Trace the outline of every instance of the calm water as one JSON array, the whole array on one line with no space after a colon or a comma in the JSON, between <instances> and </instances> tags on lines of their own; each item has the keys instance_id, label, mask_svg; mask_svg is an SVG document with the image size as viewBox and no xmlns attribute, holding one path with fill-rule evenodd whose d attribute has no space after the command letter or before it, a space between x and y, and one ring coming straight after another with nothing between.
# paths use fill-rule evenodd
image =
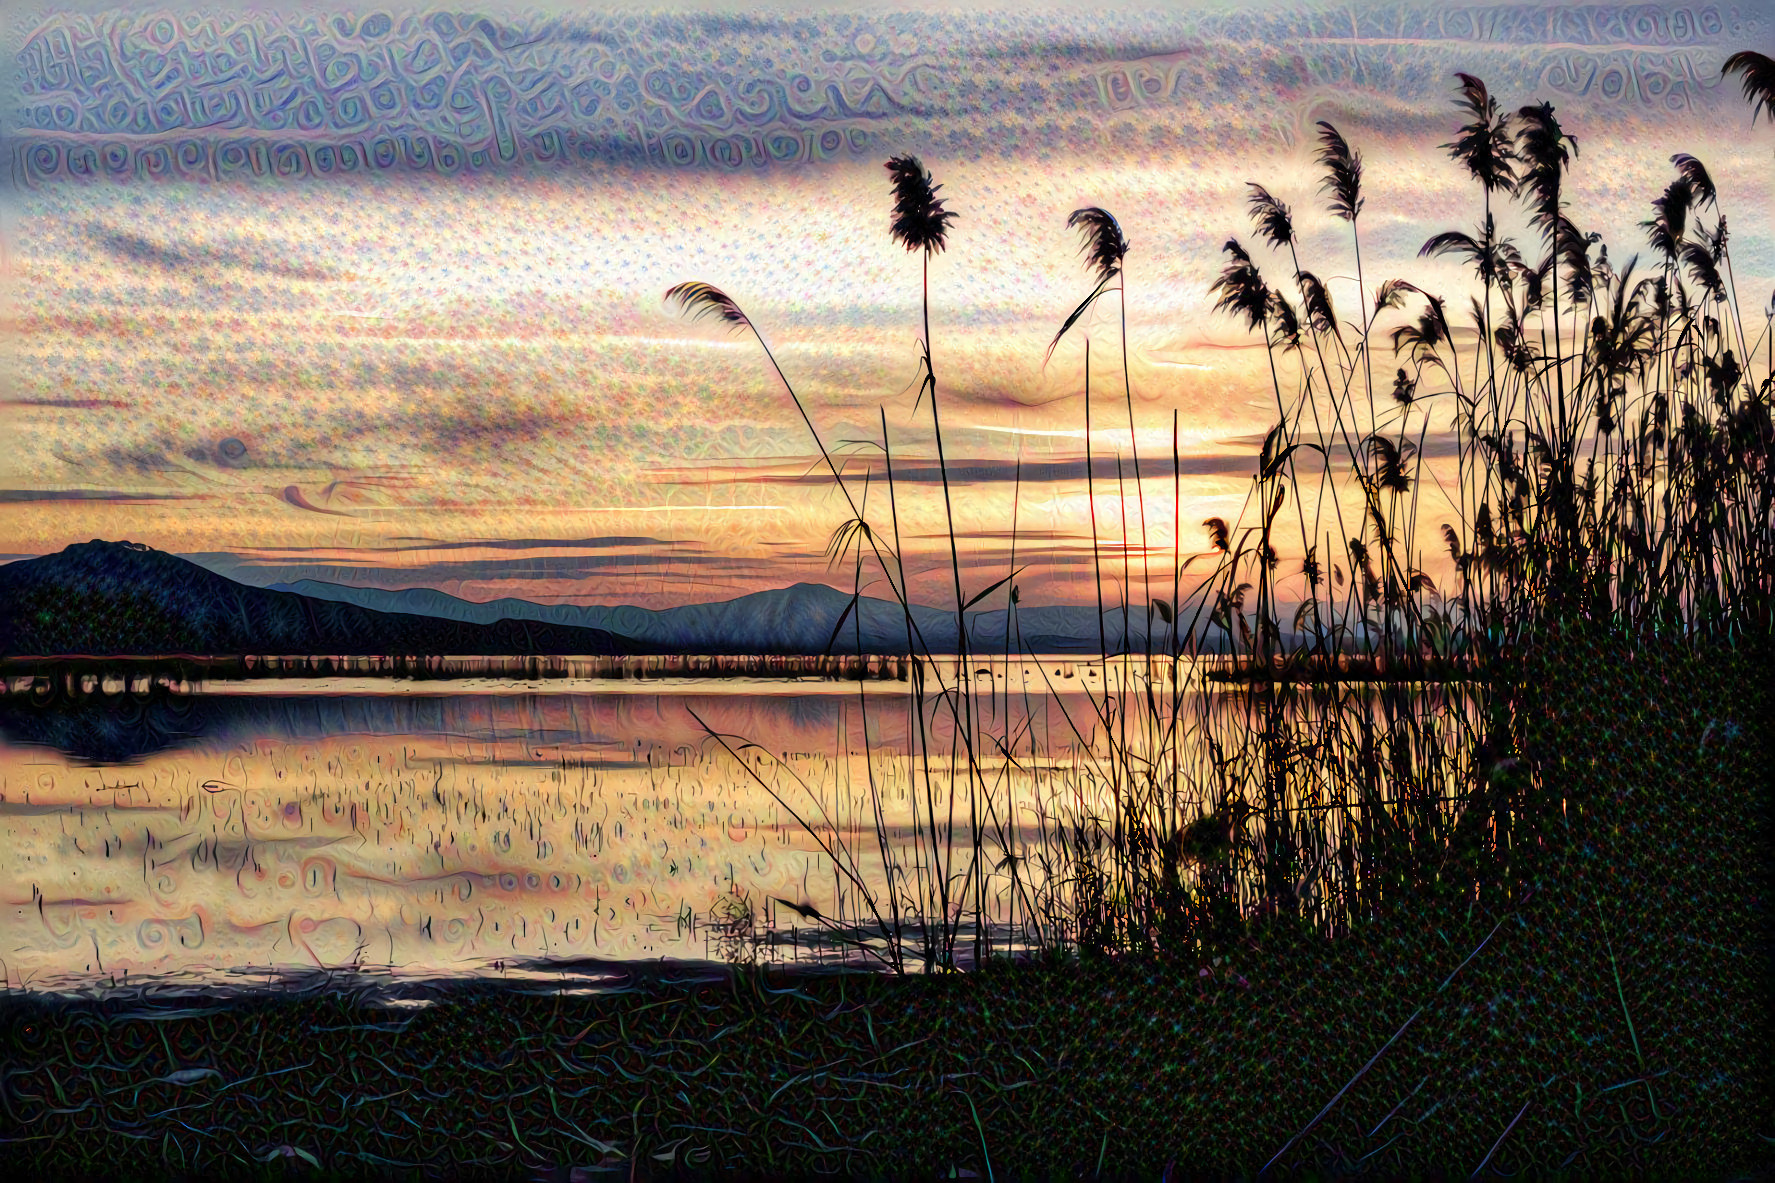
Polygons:
<instances>
[{"instance_id":1,"label":"calm water","mask_svg":"<svg viewBox=\"0 0 1775 1183\"><path fill-rule=\"evenodd\" d=\"M420 977L504 972L540 961L717 957L710 915L729 896L751 900L759 926L789 941L770 955L801 957L816 927L770 899L811 903L828 917L857 903L792 811L856 848L859 875L880 892L884 864L870 801L880 799L890 857L912 865L911 683L796 679L520 679L488 676L453 679L285 678L189 685L189 693L143 700L124 693L44 706L17 692L0 702L1 960L8 985L45 990L92 982L251 978L254 972L369 967ZM1066 709L1091 739L1084 688L1101 686L1101 668L1073 657L969 664L981 714L1037 740L1043 758L998 787L998 810L1027 842L1047 805L1042 773L1077 759L1080 743L1058 712ZM947 754L946 728L939 726L932 746ZM953 664L932 676L954 682Z\"/></svg>"}]
</instances>

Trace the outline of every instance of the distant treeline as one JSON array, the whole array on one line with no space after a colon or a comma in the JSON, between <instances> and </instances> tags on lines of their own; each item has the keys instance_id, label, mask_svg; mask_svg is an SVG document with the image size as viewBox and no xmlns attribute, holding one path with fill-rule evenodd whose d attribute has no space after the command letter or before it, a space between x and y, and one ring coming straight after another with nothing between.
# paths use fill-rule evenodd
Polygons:
<instances>
[{"instance_id":1,"label":"distant treeline","mask_svg":"<svg viewBox=\"0 0 1775 1183\"><path fill-rule=\"evenodd\" d=\"M913 659L893 656L817 655L650 655L646 656L376 655L254 655L208 656L176 654L145 656L106 656L0 657L0 686L6 695L42 701L187 692L202 682L289 677L388 677L408 679L454 679L470 677L625 680L742 677L905 681L910 677Z\"/></svg>"}]
</instances>

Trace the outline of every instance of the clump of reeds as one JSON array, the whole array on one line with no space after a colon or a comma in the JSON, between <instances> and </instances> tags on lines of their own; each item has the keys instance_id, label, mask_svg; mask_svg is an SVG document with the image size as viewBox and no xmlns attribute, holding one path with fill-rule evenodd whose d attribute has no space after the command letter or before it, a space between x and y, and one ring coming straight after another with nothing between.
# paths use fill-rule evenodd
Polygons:
<instances>
[{"instance_id":1,"label":"clump of reeds","mask_svg":"<svg viewBox=\"0 0 1775 1183\"><path fill-rule=\"evenodd\" d=\"M1458 349L1450 302L1401 279L1382 283L1360 324L1339 325L1321 282L1301 266L1291 209L1263 186L1251 185L1250 210L1256 232L1292 269L1295 294L1268 284L1249 250L1229 239L1215 305L1263 335L1279 414L1253 477L1254 525L1206 524L1220 566L1199 589L1198 608L1256 675L1247 680L1244 711L1207 707L1198 719L1214 777L1253 804L1254 834L1234 829L1239 880L1255 889L1257 912L1298 913L1318 880L1317 919L1328 932L1408 890L1517 891L1520 855L1557 807L1522 770L1508 662L1554 619L1606 620L1625 632L1725 636L1742 629L1768 632L1775 517L1767 322L1761 378L1751 375L1756 350L1733 291L1726 219L1704 165L1684 153L1672 158L1677 173L1645 225L1656 271L1636 277L1637 259L1615 268L1599 235L1578 227L1563 193L1579 148L1546 102L1504 113L1479 79L1461 74L1458 103L1468 120L1447 150L1480 184L1485 206L1478 231L1435 234L1421 253L1462 257L1484 295L1469 302L1476 347ZM1454 586L1439 588L1416 548L1433 399L1450 402L1457 471L1452 519L1441 526ZM1320 125L1327 211L1349 223L1360 275L1361 158L1333 127ZM1277 612L1284 575L1273 547L1281 507L1294 505L1303 535L1291 631ZM1358 512L1346 522L1340 498L1311 497L1296 466L1306 448L1318 453L1321 489L1341 467ZM1127 846L1115 858L1156 860L1149 878L1163 882L1179 831ZM1493 197L1508 196L1539 244L1534 258L1500 230ZM1365 686L1328 676L1355 658L1397 675ZM1396 368L1388 401L1373 379L1373 350L1389 340ZM1737 56L1750 90L1769 91L1766 58ZM1130 910L1120 948L1151 944L1151 926ZM1208 900L1232 891L1224 876L1196 874L1195 890Z\"/></svg>"},{"instance_id":2,"label":"clump of reeds","mask_svg":"<svg viewBox=\"0 0 1775 1183\"><path fill-rule=\"evenodd\" d=\"M1335 126L1320 123L1316 156L1326 211L1346 223L1360 293L1353 318L1341 317L1323 280L1303 266L1291 208L1263 185L1249 186L1252 225L1287 278L1272 285L1254 253L1234 237L1212 291L1216 307L1262 337L1277 415L1255 464L1245 518L1205 521L1207 549L1185 556L1180 530L1170 570L1108 580L1097 557L1098 595L1117 582L1127 655L1132 617L1145 615L1140 666L1125 655L1113 690L1108 635L1089 717L1059 721L1076 741L1073 767L1047 780L1032 772L1040 737L970 689L966 610L1010 583L1003 657L1018 656L1016 569L970 598L964 594L930 351L928 269L953 217L916 157L891 159L894 240L925 255L923 393L929 397L949 530L960 664L953 686L915 626L900 560L891 440L881 420L891 530L872 523L801 410L853 515L834 537L833 557L851 556L857 588L878 572L905 611L907 652L921 657L914 693L918 840L912 868L899 863L878 826L889 899L862 898L883 961L903 969L906 942L919 932L926 968L953 967L962 914L972 905L976 962L991 951L983 918L992 900L1006 901L1035 945L1092 952L1188 953L1227 942L1254 916L1291 919L1330 934L1422 891L1518 899L1525 862L1560 806L1525 766L1511 662L1554 621L1583 617L1633 633L1719 637L1770 632L1775 578L1775 346L1768 309L1759 335L1734 290L1727 220L1706 166L1683 153L1644 226L1650 259L1612 263L1601 235L1579 226L1565 194L1579 146L1545 101L1507 110L1474 75L1456 75L1462 124L1444 149L1480 187L1479 223L1431 236L1419 254L1460 258L1475 280L1464 307L1399 277L1367 290L1361 255L1363 158ZM1121 296L1123 375L1143 556L1146 512L1126 362L1126 236L1109 211L1092 205L1070 215L1095 287L1059 327L1047 356L1109 290ZM1426 501L1432 416L1444 421L1455 468L1445 515ZM1752 52L1730 58L1758 115L1775 120L1775 63ZM753 329L731 300L707 285L681 285L669 294L686 307ZM1021 848L1013 826L1019 777L1037 796L1040 842ZM1086 470L1096 535L1088 339L1085 351ZM1418 539L1431 525L1449 559L1439 584ZM958 861L955 805L964 792L969 808ZM1213 564L1185 594L1184 572L1201 557ZM1208 675L1228 677L1224 691L1200 692ZM854 853L833 849L834 864L856 867Z\"/></svg>"}]
</instances>

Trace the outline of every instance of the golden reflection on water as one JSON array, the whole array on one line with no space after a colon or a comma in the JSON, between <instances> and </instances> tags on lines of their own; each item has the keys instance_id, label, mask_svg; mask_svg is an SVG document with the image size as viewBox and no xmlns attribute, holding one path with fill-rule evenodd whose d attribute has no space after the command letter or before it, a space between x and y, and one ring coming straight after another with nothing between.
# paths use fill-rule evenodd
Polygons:
<instances>
[{"instance_id":1,"label":"golden reflection on water","mask_svg":"<svg viewBox=\"0 0 1775 1183\"><path fill-rule=\"evenodd\" d=\"M0 955L8 985L42 989L156 977L211 978L253 967L286 971L361 966L420 976L478 973L494 962L533 959L713 957L708 920L718 898L743 891L767 920L796 920L768 900L812 901L827 916L856 910L856 897L784 803L831 839L838 832L856 849L860 877L880 896L886 881L871 803L871 772L894 858L910 869L914 811L905 687L864 686L870 709L823 686L813 695L703 682L690 693L539 694L523 683L452 699L435 730L302 736L262 732L171 748L126 764L85 764L45 746L0 744L0 822L8 855L1 873ZM1004 787L1025 835L1034 831L1036 785L1029 774ZM724 734L752 772L702 730L702 722ZM1063 658L1047 673L1064 681L1085 667ZM1001 662L992 682L1009 683Z\"/></svg>"}]
</instances>

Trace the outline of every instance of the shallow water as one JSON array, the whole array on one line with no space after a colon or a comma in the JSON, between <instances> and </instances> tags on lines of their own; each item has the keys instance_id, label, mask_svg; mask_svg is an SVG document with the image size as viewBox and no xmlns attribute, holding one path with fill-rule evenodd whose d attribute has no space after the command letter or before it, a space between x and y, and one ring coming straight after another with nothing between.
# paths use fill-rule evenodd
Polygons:
<instances>
[{"instance_id":1,"label":"shallow water","mask_svg":"<svg viewBox=\"0 0 1775 1183\"><path fill-rule=\"evenodd\" d=\"M1 872L0 957L8 985L29 988L235 976L252 966L279 972L365 966L418 977L477 974L535 961L722 957L711 911L724 896L749 900L760 934L782 942L764 956L814 956L819 927L772 900L777 897L851 919L859 897L795 815L857 851L857 873L879 895L886 882L881 842L910 869L915 783L907 756L912 682L799 678L515 679L489 676L444 680L291 677L193 683L174 696L97 695L45 705L13 693L0 706L0 827L8 857ZM1079 687L1101 687L1106 670L1073 657L969 663L981 716L1007 716L1038 736L1042 757L999 788L998 816L1017 816L1014 841L1029 842L1037 831L1041 769L1067 765L1078 742L1057 712L1067 709L1088 733L1090 709ZM952 663L929 670L927 693L953 684L959 672ZM1111 662L1107 676L1119 685L1135 671ZM933 747L946 753L945 726L935 725ZM885 827L877 833L870 778ZM964 803L956 843L966 847Z\"/></svg>"},{"instance_id":2,"label":"shallow water","mask_svg":"<svg viewBox=\"0 0 1775 1183\"><path fill-rule=\"evenodd\" d=\"M179 692L40 694L11 687L0 703L0 972L9 986L36 990L266 980L341 968L411 980L557 971L573 964L758 959L868 960L834 939L831 924L880 932L868 900L886 901L890 865L907 893L943 880L966 884L974 811L985 834L985 924L997 953L1028 949L1030 902L1062 873L1031 861L1057 819L1111 812L1097 707L1113 701L1117 743L1162 745L1158 731L1136 735L1155 698L1162 720L1180 702L1183 729L1245 711L1245 690L1196 682L1209 665L1180 668L1177 696L1168 663L1134 658L1089 662L1074 656L929 664L918 679L616 677L283 677L189 682ZM1193 819L1222 775L1193 739L1153 764L1174 825ZM985 787L971 799L943 694L966 675ZM1291 792L1283 807L1312 819L1332 846L1351 832L1343 810ZM971 959L975 904L963 909L956 960ZM1424 687L1407 710L1429 709L1459 690ZM935 804L941 874L932 873L931 806ZM904 914L908 963L923 951ZM1010 739L1011 760L980 734ZM1302 791L1318 794L1319 775L1308 768Z\"/></svg>"}]
</instances>

